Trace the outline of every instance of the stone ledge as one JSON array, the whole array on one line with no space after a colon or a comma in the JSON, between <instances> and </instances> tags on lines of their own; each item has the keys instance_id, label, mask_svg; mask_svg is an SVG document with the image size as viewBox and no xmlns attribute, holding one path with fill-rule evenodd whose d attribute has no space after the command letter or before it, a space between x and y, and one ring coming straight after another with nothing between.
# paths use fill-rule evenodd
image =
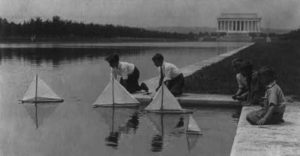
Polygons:
<instances>
[{"instance_id":1,"label":"stone ledge","mask_svg":"<svg viewBox=\"0 0 300 156\"><path fill-rule=\"evenodd\" d=\"M243 107L239 122L238 124L237 131L232 148L231 152L231 156L285 156L296 156L300 155L300 102L295 102L286 106L286 111L284 117L285 123L278 125L266 125L258 126L250 125L246 120L246 116L250 111L260 109L256 106L248 106Z\"/></svg>"},{"instance_id":2,"label":"stone ledge","mask_svg":"<svg viewBox=\"0 0 300 156\"><path fill-rule=\"evenodd\" d=\"M232 95L227 95L207 94L198 94L188 93L184 93L184 94L178 97L176 97L181 105L184 106L207 106L226 107L241 107L240 103L239 102L232 99L231 96ZM150 101L151 103L152 98L154 95L132 94L136 99L142 103L146 103L147 105Z\"/></svg>"}]
</instances>

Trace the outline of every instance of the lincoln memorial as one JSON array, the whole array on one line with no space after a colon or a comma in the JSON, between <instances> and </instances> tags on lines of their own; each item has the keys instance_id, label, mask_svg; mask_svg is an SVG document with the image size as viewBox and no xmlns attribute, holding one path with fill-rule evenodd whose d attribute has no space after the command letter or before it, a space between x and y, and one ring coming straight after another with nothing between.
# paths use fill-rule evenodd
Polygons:
<instances>
[{"instance_id":1,"label":"lincoln memorial","mask_svg":"<svg viewBox=\"0 0 300 156\"><path fill-rule=\"evenodd\" d=\"M234 33L259 33L260 31L260 26L261 18L255 13L222 13L220 17L217 18L217 22L218 24L217 28L217 32Z\"/></svg>"}]
</instances>

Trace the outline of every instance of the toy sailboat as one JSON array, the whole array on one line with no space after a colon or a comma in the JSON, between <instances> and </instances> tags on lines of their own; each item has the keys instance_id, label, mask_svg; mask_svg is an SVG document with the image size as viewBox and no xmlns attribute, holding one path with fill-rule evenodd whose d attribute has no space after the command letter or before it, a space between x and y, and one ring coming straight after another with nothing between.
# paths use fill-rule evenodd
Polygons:
<instances>
[{"instance_id":1,"label":"toy sailboat","mask_svg":"<svg viewBox=\"0 0 300 156\"><path fill-rule=\"evenodd\" d=\"M63 102L63 99L56 94L45 82L36 75L36 77L31 83L24 95L24 96L21 101L23 103L38 103L57 102Z\"/></svg>"},{"instance_id":2,"label":"toy sailboat","mask_svg":"<svg viewBox=\"0 0 300 156\"><path fill-rule=\"evenodd\" d=\"M94 103L93 105L96 107L98 106L107 107L113 107L111 106L118 107L127 107L138 106L139 104L139 102L114 78L113 79L113 76L111 80L106 87Z\"/></svg>"},{"instance_id":3,"label":"toy sailboat","mask_svg":"<svg viewBox=\"0 0 300 156\"><path fill-rule=\"evenodd\" d=\"M40 103L50 103L63 102L64 100L55 93L45 82L36 75L35 79L32 82L25 93L24 96L21 101L23 103L33 103L35 106L35 116L36 128L38 128L38 113L37 104Z\"/></svg>"},{"instance_id":4,"label":"toy sailboat","mask_svg":"<svg viewBox=\"0 0 300 156\"><path fill-rule=\"evenodd\" d=\"M186 110L182 108L177 100L172 94L166 86L165 84L162 84L158 91L155 95L152 101L145 109L145 110L149 112L162 113L193 113L190 111Z\"/></svg>"},{"instance_id":5,"label":"toy sailboat","mask_svg":"<svg viewBox=\"0 0 300 156\"><path fill-rule=\"evenodd\" d=\"M193 119L192 115L189 115L189 122L187 132L187 134L201 135L202 134L201 130L198 125L194 118Z\"/></svg>"},{"instance_id":6,"label":"toy sailboat","mask_svg":"<svg viewBox=\"0 0 300 156\"><path fill-rule=\"evenodd\" d=\"M189 115L187 131L186 132L187 145L189 153L196 145L199 137L201 134L202 136L202 132L197 123L193 117L192 115Z\"/></svg>"}]
</instances>

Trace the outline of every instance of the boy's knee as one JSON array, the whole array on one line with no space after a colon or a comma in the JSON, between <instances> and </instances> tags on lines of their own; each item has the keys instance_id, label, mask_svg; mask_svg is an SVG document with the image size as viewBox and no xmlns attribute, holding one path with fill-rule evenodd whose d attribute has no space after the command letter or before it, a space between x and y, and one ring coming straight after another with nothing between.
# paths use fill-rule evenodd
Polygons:
<instances>
[{"instance_id":1,"label":"boy's knee","mask_svg":"<svg viewBox=\"0 0 300 156\"><path fill-rule=\"evenodd\" d=\"M256 125L256 121L253 120L253 113L251 112L247 114L246 119L250 124L255 125Z\"/></svg>"}]
</instances>

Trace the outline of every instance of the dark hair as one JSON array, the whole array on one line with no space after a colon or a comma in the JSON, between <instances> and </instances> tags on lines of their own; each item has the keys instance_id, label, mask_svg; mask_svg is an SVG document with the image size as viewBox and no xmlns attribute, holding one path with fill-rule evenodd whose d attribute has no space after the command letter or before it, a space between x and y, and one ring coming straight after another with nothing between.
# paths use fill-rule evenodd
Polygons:
<instances>
[{"instance_id":1,"label":"dark hair","mask_svg":"<svg viewBox=\"0 0 300 156\"><path fill-rule=\"evenodd\" d=\"M231 63L233 67L234 66L237 66L242 64L243 60L240 58L236 58L234 59L233 59Z\"/></svg>"},{"instance_id":2,"label":"dark hair","mask_svg":"<svg viewBox=\"0 0 300 156\"><path fill-rule=\"evenodd\" d=\"M251 63L248 61L244 61L242 62L241 62L240 66L240 70L242 74L246 77L247 84L249 89L252 89L250 88L252 81L253 68L252 63Z\"/></svg>"},{"instance_id":3,"label":"dark hair","mask_svg":"<svg viewBox=\"0 0 300 156\"><path fill-rule=\"evenodd\" d=\"M274 70L270 67L265 66L261 68L260 68L258 73L259 73L260 76L264 76L268 77L270 81L272 81L276 80L276 74Z\"/></svg>"},{"instance_id":4,"label":"dark hair","mask_svg":"<svg viewBox=\"0 0 300 156\"><path fill-rule=\"evenodd\" d=\"M110 63L115 62L119 62L119 55L117 54L112 54L105 58L106 61Z\"/></svg>"},{"instance_id":5,"label":"dark hair","mask_svg":"<svg viewBox=\"0 0 300 156\"><path fill-rule=\"evenodd\" d=\"M154 60L163 61L164 59L164 58L162 54L158 53L156 53L152 58L153 62Z\"/></svg>"},{"instance_id":6,"label":"dark hair","mask_svg":"<svg viewBox=\"0 0 300 156\"><path fill-rule=\"evenodd\" d=\"M245 61L241 63L240 70L247 75L244 76L251 76L253 71L253 67L252 63L249 62L249 61Z\"/></svg>"}]
</instances>

